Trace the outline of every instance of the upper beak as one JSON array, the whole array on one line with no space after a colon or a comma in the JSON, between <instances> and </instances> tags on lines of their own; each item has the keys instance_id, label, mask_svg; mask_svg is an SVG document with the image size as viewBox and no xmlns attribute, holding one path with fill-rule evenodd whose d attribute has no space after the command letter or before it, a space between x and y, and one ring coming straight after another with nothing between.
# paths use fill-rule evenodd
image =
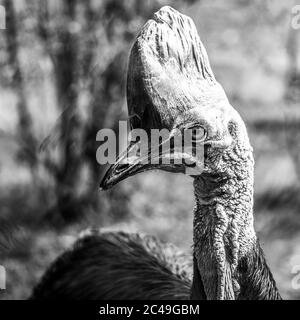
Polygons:
<instances>
[{"instance_id":1,"label":"upper beak","mask_svg":"<svg viewBox=\"0 0 300 320\"><path fill-rule=\"evenodd\" d=\"M178 173L185 173L191 176L198 175L203 171L204 163L203 156L195 156L192 148L178 148L173 145L173 141L170 137L168 140L162 142L157 148L153 148L150 142L148 149L140 155L141 151L141 147L140 142L130 144L124 152L120 154L115 164L111 165L107 172L105 174L100 184L100 189L105 190L110 188L119 182L138 173L155 169Z\"/></svg>"}]
</instances>

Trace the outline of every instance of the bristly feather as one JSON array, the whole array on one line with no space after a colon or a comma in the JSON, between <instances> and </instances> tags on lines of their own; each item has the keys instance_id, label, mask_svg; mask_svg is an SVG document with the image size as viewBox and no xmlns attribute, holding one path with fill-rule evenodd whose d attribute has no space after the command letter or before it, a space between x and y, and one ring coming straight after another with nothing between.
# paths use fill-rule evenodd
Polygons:
<instances>
[{"instance_id":1,"label":"bristly feather","mask_svg":"<svg viewBox=\"0 0 300 320\"><path fill-rule=\"evenodd\" d=\"M121 300L125 299L134 300L144 299L157 300L187 300L190 295L192 264L190 256L186 256L173 246L161 243L153 237L136 234L129 234L122 232L111 232L103 233L95 231L76 242L73 248L65 253L51 266L35 289L30 299L70 299Z\"/></svg>"},{"instance_id":2,"label":"bristly feather","mask_svg":"<svg viewBox=\"0 0 300 320\"><path fill-rule=\"evenodd\" d=\"M263 252L258 241L250 255L246 256L240 260L238 267L239 279L241 290L239 296L239 300L280 300L282 299L276 286L276 283L268 266L267 265Z\"/></svg>"}]
</instances>

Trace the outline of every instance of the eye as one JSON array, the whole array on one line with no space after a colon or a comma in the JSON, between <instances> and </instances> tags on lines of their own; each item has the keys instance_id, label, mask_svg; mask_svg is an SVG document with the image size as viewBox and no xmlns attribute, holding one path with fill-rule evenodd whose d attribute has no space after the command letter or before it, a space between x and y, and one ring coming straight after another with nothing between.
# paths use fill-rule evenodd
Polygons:
<instances>
[{"instance_id":1,"label":"eye","mask_svg":"<svg viewBox=\"0 0 300 320\"><path fill-rule=\"evenodd\" d=\"M194 142L198 142L203 141L206 137L206 132L204 128L200 127L195 127L191 129L192 131L192 139Z\"/></svg>"},{"instance_id":2,"label":"eye","mask_svg":"<svg viewBox=\"0 0 300 320\"><path fill-rule=\"evenodd\" d=\"M206 136L206 132L204 128L199 126L195 127L191 127L186 129L185 131L190 135L191 135L193 143L194 142L201 142L205 140Z\"/></svg>"}]
</instances>

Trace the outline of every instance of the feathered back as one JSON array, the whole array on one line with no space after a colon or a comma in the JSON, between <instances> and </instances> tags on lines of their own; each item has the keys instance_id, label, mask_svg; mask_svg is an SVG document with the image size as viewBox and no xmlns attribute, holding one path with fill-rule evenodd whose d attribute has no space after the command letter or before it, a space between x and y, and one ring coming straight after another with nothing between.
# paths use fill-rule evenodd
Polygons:
<instances>
[{"instance_id":1,"label":"feathered back","mask_svg":"<svg viewBox=\"0 0 300 320\"><path fill-rule=\"evenodd\" d=\"M153 237L136 234L129 234L122 232L112 232L102 233L98 231L93 231L76 242L73 248L62 255L57 260L46 273L32 294L31 299L84 299L107 300L113 299L120 300L127 299L131 300L148 299L173 299L182 300L189 299L191 284L191 258L184 255L173 246L161 243Z\"/></svg>"}]
</instances>

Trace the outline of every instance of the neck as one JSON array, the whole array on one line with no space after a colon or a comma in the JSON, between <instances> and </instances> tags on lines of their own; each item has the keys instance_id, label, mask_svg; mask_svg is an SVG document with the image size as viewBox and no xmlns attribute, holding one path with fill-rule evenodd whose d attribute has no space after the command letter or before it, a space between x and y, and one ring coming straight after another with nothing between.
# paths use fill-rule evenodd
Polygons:
<instances>
[{"instance_id":1,"label":"neck","mask_svg":"<svg viewBox=\"0 0 300 320\"><path fill-rule=\"evenodd\" d=\"M257 281L250 279L255 265L259 265L261 249L257 250L257 241L253 225L253 173L254 163L251 149L247 150L240 150L238 145L230 153L224 154L218 163L218 175L213 175L207 172L195 179L194 183L196 202L194 213L194 270L198 269L194 277L193 292L204 292L207 299L237 299L241 297L263 296L264 287ZM262 270L258 274L266 276L266 281L273 283L272 289L277 287L265 262L261 266ZM199 294L193 293L192 298L199 297Z\"/></svg>"}]
</instances>

